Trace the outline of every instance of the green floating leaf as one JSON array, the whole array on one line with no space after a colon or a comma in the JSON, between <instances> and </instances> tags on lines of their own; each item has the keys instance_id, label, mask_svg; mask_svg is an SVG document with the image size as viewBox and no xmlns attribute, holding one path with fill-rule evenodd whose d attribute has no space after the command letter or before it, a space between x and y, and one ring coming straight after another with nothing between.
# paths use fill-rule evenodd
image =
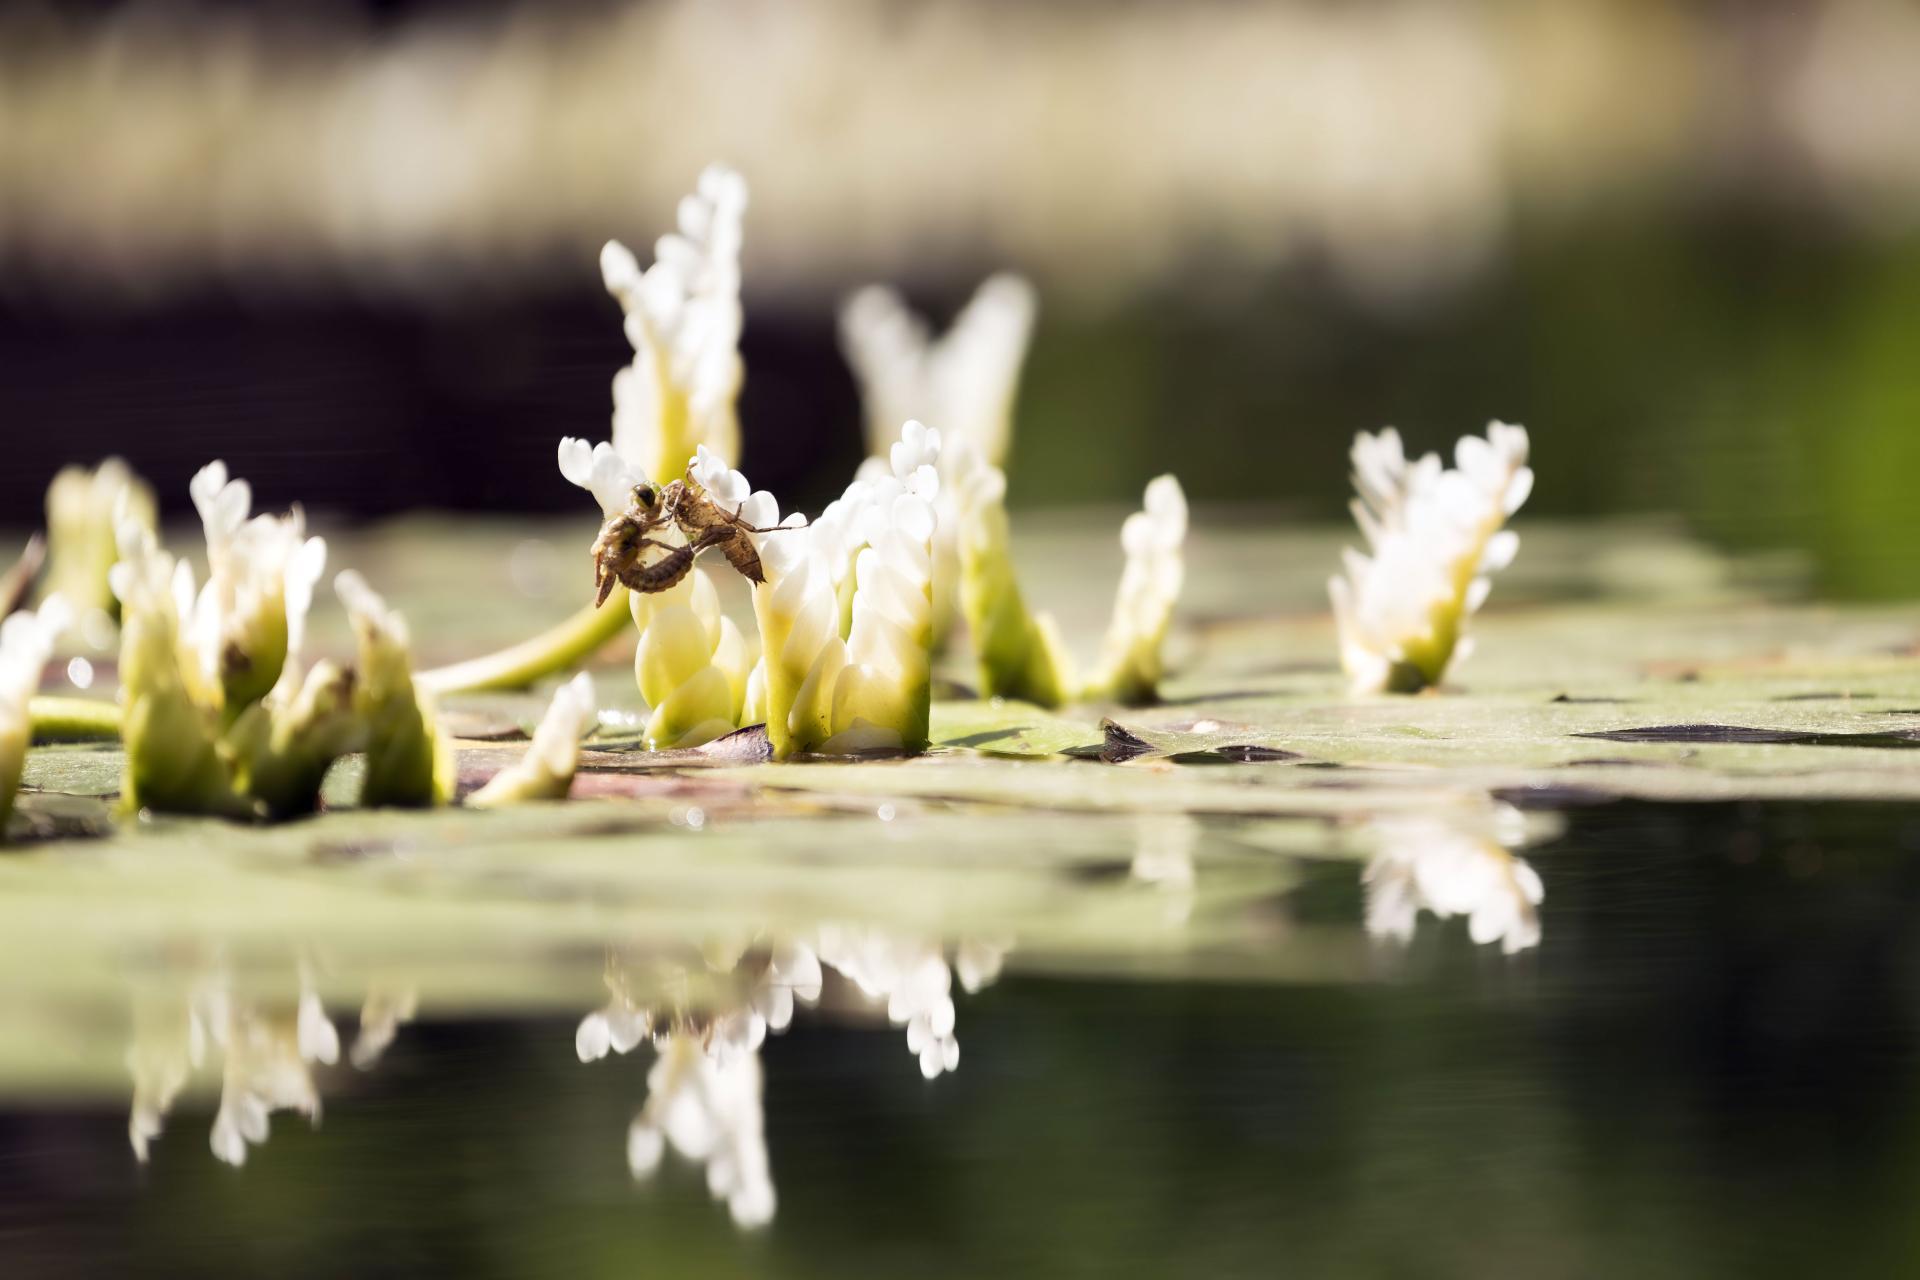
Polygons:
<instances>
[{"instance_id":1,"label":"green floating leaf","mask_svg":"<svg viewBox=\"0 0 1920 1280\"><path fill-rule=\"evenodd\" d=\"M1104 740L1100 730L1087 722L1071 719L1028 703L1002 699L937 703L933 705L931 740L935 747L972 750L986 755L1037 757L1064 755L1080 749L1097 746Z\"/></svg>"}]
</instances>

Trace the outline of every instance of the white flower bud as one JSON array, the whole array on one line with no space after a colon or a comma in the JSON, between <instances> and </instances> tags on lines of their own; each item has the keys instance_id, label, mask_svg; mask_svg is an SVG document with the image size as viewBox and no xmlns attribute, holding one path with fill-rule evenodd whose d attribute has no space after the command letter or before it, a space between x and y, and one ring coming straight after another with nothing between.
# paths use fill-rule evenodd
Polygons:
<instances>
[{"instance_id":1,"label":"white flower bud","mask_svg":"<svg viewBox=\"0 0 1920 1280\"><path fill-rule=\"evenodd\" d=\"M1468 918L1470 937L1478 944L1499 943L1507 955L1539 944L1541 933L1537 910L1544 897L1544 887L1536 871L1507 847L1524 837L1524 821L1512 807L1489 800L1444 811L1376 819L1372 825L1377 851L1365 870L1366 929L1373 936L1403 943L1411 940L1419 913L1424 910L1443 920L1459 915Z\"/></svg>"},{"instance_id":2,"label":"white flower bud","mask_svg":"<svg viewBox=\"0 0 1920 1280\"><path fill-rule=\"evenodd\" d=\"M591 677L582 671L559 688L534 733L524 757L501 771L465 801L470 807L494 807L536 800L565 799L578 765L580 738L596 723L597 705Z\"/></svg>"},{"instance_id":3,"label":"white flower bud","mask_svg":"<svg viewBox=\"0 0 1920 1280\"><path fill-rule=\"evenodd\" d=\"M1530 494L1534 475L1527 466L1528 438L1524 428L1493 422L1485 438L1465 437L1457 445L1455 469L1445 469L1435 453L1409 463L1396 430L1359 434L1351 451L1358 496L1351 507L1368 545L1368 553L1346 552L1346 573L1329 582L1344 667L1356 692L1413 692L1441 682L1452 662L1469 648L1463 634L1467 618L1482 605L1491 587L1489 575L1511 562L1519 543L1516 535L1501 528Z\"/></svg>"},{"instance_id":4,"label":"white flower bud","mask_svg":"<svg viewBox=\"0 0 1920 1280\"><path fill-rule=\"evenodd\" d=\"M46 497L48 556L45 583L46 594L63 596L79 617L99 611L111 614L117 603L109 584L110 569L117 560L117 525L124 520L152 531L156 522L156 505L152 489L120 458L108 458L92 471L75 465L63 468L50 484Z\"/></svg>"},{"instance_id":5,"label":"white flower bud","mask_svg":"<svg viewBox=\"0 0 1920 1280\"><path fill-rule=\"evenodd\" d=\"M668 480L678 475L696 446L706 445L727 460L738 456L738 431L735 404L744 373L737 345L742 325L739 259L747 191L741 175L717 165L702 173L695 193L680 201L677 233L659 238L653 265L642 272L632 252L612 241L601 254L603 280L626 314L625 331L636 353L632 364L615 375L612 444L620 455L645 472Z\"/></svg>"},{"instance_id":6,"label":"white flower bud","mask_svg":"<svg viewBox=\"0 0 1920 1280\"><path fill-rule=\"evenodd\" d=\"M1188 510L1183 490L1174 475L1160 475L1146 487L1143 510L1130 515L1122 526L1121 540L1126 559L1097 673L1086 695L1140 704L1154 699L1163 670L1163 645L1184 580L1183 546L1188 526Z\"/></svg>"}]
</instances>

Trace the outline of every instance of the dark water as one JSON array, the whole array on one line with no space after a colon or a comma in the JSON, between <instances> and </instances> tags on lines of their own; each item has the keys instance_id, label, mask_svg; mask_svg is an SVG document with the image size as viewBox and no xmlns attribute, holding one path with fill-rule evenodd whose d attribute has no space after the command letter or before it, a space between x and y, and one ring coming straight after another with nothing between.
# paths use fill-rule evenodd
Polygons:
<instances>
[{"instance_id":1,"label":"dark water","mask_svg":"<svg viewBox=\"0 0 1920 1280\"><path fill-rule=\"evenodd\" d=\"M1894 806L1601 806L1573 811L1565 835L1526 854L1546 886L1540 946L1511 957L1471 944L1461 923L1423 918L1410 946L1378 948L1372 981L1320 986L1023 977L1016 952L1002 980L958 1002L963 1058L955 1072L924 1081L894 1027L853 1027L805 1011L763 1046L765 1142L779 1206L770 1226L741 1231L709 1196L698 1166L672 1154L644 1181L627 1169L626 1126L647 1095L648 1049L582 1065L572 1017L407 1024L375 1071L332 1075L318 1128L284 1113L241 1170L214 1161L204 1140L211 1102L182 1102L144 1168L130 1156L123 1100L0 1115L0 1270L12 1278L88 1274L277 1275L1435 1275L1486 1276L1915 1274L1920 1265L1920 944L1920 814ZM1295 920L1358 923L1362 891L1352 866L1318 866L1286 904Z\"/></svg>"}]
</instances>

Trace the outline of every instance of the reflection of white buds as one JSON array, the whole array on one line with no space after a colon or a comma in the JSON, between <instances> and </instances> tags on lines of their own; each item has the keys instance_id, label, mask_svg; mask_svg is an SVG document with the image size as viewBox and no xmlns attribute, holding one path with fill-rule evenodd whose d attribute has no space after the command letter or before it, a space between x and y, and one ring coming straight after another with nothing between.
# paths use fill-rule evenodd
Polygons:
<instances>
[{"instance_id":1,"label":"reflection of white buds","mask_svg":"<svg viewBox=\"0 0 1920 1280\"><path fill-rule=\"evenodd\" d=\"M610 1051L623 1055L635 1048L651 1034L653 1026L650 1014L629 1004L617 996L607 1007L587 1015L577 1028L575 1046L580 1061L584 1063L603 1059Z\"/></svg>"},{"instance_id":2,"label":"reflection of white buds","mask_svg":"<svg viewBox=\"0 0 1920 1280\"><path fill-rule=\"evenodd\" d=\"M296 1039L299 1055L303 1061L332 1065L338 1062L340 1050L338 1031L326 1014L318 993L309 987L302 990L296 1013Z\"/></svg>"},{"instance_id":3,"label":"reflection of white buds","mask_svg":"<svg viewBox=\"0 0 1920 1280\"><path fill-rule=\"evenodd\" d=\"M1358 436L1351 452L1358 495L1351 508L1368 544L1368 553L1347 550L1344 575L1330 579L1330 592L1339 634L1342 662L1356 692L1411 692L1440 683L1452 663L1467 656L1471 642L1462 636L1467 618L1479 609L1491 589L1490 575L1511 562L1518 548L1517 535L1501 527L1529 496L1534 477L1527 465L1529 439L1523 427L1493 422L1484 438L1465 436L1457 444L1455 469L1445 469L1435 453L1409 463L1396 430Z\"/></svg>"},{"instance_id":4,"label":"reflection of white buds","mask_svg":"<svg viewBox=\"0 0 1920 1280\"><path fill-rule=\"evenodd\" d=\"M1541 933L1537 910L1544 897L1544 885L1531 865L1510 851L1526 839L1524 816L1510 806L1488 800L1483 805L1430 814L1393 815L1373 821L1377 851L1364 872L1367 931L1374 936L1404 943L1411 939L1421 910L1443 919L1466 916L1470 938L1477 944L1499 943L1507 955L1538 945Z\"/></svg>"},{"instance_id":5,"label":"reflection of white buds","mask_svg":"<svg viewBox=\"0 0 1920 1280\"><path fill-rule=\"evenodd\" d=\"M303 964L298 998L290 1015L282 1008L271 1015L236 997L224 967L204 976L174 999L141 999L135 1005L135 1033L126 1057L134 1082L128 1132L136 1158L144 1163L172 1105L210 1053L220 1056L220 1099L208 1140L215 1157L232 1166L244 1165L251 1148L267 1141L272 1113L292 1109L317 1125L322 1108L313 1065L333 1066L340 1059L341 1041ZM411 989L393 992L376 989L367 996L351 1058L356 1066L369 1069L393 1038L397 1023L411 1017L416 1003Z\"/></svg>"},{"instance_id":6,"label":"reflection of white buds","mask_svg":"<svg viewBox=\"0 0 1920 1280\"><path fill-rule=\"evenodd\" d=\"M957 1068L960 1049L955 1035L956 1011L952 995L953 971L936 945L870 930L833 927L821 929L819 949L822 961L854 983L868 999L883 1003L890 1023L906 1028L907 1045L928 1080ZM967 976L982 986L996 977L1006 949L983 943L961 948L967 957Z\"/></svg>"},{"instance_id":7,"label":"reflection of white buds","mask_svg":"<svg viewBox=\"0 0 1920 1280\"><path fill-rule=\"evenodd\" d=\"M629 1129L627 1148L629 1166L636 1179L648 1176L656 1169L669 1143L683 1158L704 1164L710 1195L727 1203L735 1224L746 1229L764 1226L773 1219L777 1203L765 1138L762 1067L757 1051L714 1053L694 1035L676 1032L665 1036L647 1079L649 1097Z\"/></svg>"},{"instance_id":8,"label":"reflection of white buds","mask_svg":"<svg viewBox=\"0 0 1920 1280\"><path fill-rule=\"evenodd\" d=\"M244 1164L250 1147L263 1144L269 1135L269 1118L275 1110L294 1110L316 1125L322 1108L300 1032L236 1007L220 1041L226 1054L220 1100L208 1140L215 1157L235 1167Z\"/></svg>"},{"instance_id":9,"label":"reflection of white buds","mask_svg":"<svg viewBox=\"0 0 1920 1280\"><path fill-rule=\"evenodd\" d=\"M369 989L362 1005L357 1033L348 1055L353 1067L363 1071L372 1069L391 1045L401 1024L412 1020L418 1009L417 991L411 986L377 985Z\"/></svg>"},{"instance_id":10,"label":"reflection of white buds","mask_svg":"<svg viewBox=\"0 0 1920 1280\"><path fill-rule=\"evenodd\" d=\"M733 971L739 978L732 1004L691 1013L678 1002L656 1010L634 1005L624 973L609 972L612 1000L580 1021L574 1045L582 1063L628 1052L650 1036L657 1057L647 1073L648 1098L627 1132L627 1162L636 1179L651 1176L669 1149L704 1167L710 1194L727 1203L735 1224L751 1228L770 1222L777 1204L765 1140L761 1047L766 1037L789 1028L796 1006L819 1002L826 968L832 968L885 1010L890 1022L905 1027L908 1046L928 1079L957 1068L959 1056L951 987L956 968L967 991L979 990L996 978L1011 943L976 940L960 942L951 970L938 947L862 929L822 927L815 942L776 937L749 951L743 942L706 948L705 978Z\"/></svg>"}]
</instances>

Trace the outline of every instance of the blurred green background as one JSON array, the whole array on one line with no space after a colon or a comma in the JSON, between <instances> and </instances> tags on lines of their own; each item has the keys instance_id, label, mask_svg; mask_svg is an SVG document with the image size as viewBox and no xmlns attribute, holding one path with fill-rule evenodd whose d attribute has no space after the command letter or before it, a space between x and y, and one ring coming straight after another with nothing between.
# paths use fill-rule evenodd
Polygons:
<instances>
[{"instance_id":1,"label":"blurred green background","mask_svg":"<svg viewBox=\"0 0 1920 1280\"><path fill-rule=\"evenodd\" d=\"M1010 487L1016 501L1112 499L1157 467L1175 468L1191 490L1251 518L1341 518L1346 449L1355 430L1397 424L1413 449L1441 449L1494 416L1530 427L1538 480L1528 514L1680 513L1701 534L1729 547L1805 549L1822 592L1849 597L1910 597L1920 592L1920 504L1920 242L1870 246L1779 222L1707 216L1518 235L1508 257L1464 291L1412 314L1383 315L1346 302L1322 282L1286 276L1251 285L1246 295L1198 306L1149 299L1089 322L1043 324L1030 365Z\"/></svg>"}]
</instances>

